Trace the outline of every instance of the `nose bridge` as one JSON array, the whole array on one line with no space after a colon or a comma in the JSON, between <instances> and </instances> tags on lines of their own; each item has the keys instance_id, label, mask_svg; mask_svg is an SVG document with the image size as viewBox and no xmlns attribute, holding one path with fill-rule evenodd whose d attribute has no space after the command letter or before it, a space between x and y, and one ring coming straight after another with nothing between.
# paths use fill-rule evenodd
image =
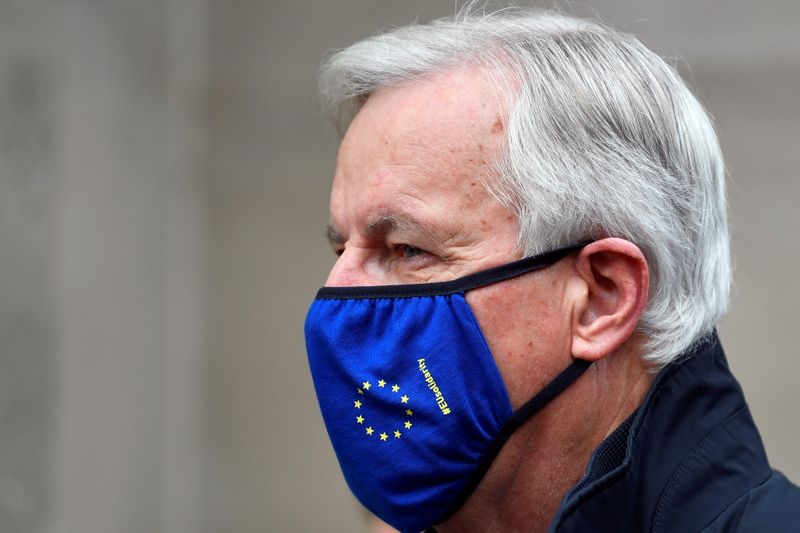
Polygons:
<instances>
[{"instance_id":1,"label":"nose bridge","mask_svg":"<svg viewBox=\"0 0 800 533\"><path fill-rule=\"evenodd\" d=\"M364 267L364 259L357 248L350 247L346 247L336 261L330 272L325 284L326 287L343 287L352 286L371 285Z\"/></svg>"}]
</instances>

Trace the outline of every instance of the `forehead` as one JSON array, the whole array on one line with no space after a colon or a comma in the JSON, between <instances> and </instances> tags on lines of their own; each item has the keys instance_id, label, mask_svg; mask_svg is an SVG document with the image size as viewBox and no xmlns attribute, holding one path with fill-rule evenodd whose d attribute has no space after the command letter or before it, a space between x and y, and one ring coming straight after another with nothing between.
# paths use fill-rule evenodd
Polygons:
<instances>
[{"instance_id":1,"label":"forehead","mask_svg":"<svg viewBox=\"0 0 800 533\"><path fill-rule=\"evenodd\" d=\"M505 107L486 74L475 67L461 67L399 87L382 89L371 95L351 124L341 144L331 200L331 216L335 225L353 225L359 219L401 207L426 211L446 210L451 217L470 209L488 215L497 208L497 203L482 185L496 181L495 162L501 153L504 141Z\"/></svg>"}]
</instances>

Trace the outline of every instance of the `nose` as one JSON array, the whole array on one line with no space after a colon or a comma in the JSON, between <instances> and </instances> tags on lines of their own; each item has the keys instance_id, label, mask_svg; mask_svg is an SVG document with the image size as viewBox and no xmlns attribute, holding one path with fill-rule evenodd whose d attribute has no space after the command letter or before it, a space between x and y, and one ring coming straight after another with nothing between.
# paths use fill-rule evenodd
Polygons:
<instances>
[{"instance_id":1,"label":"nose","mask_svg":"<svg viewBox=\"0 0 800 533\"><path fill-rule=\"evenodd\" d=\"M325 284L326 287L338 287L359 286L374 285L378 284L367 272L365 266L366 259L363 253L359 249L351 247L346 247L337 260L331 270Z\"/></svg>"}]
</instances>

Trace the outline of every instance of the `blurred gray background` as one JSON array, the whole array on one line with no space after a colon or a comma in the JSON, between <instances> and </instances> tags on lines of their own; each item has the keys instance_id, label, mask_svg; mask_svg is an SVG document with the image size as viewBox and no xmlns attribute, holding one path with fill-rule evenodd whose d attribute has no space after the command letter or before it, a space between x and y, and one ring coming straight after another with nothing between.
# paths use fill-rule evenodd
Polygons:
<instances>
[{"instance_id":1,"label":"blurred gray background","mask_svg":"<svg viewBox=\"0 0 800 533\"><path fill-rule=\"evenodd\" d=\"M364 531L364 517L345 488L318 413L301 339L305 309L333 262L323 234L336 147L335 134L316 110L315 71L327 50L342 47L381 28L451 14L452 0L225 0L0 0L0 455L0 529L4 532L88 533ZM715 118L729 170L736 285L731 313L721 326L721 335L762 432L772 464L800 481L797 332L800 328L800 250L798 243L800 184L800 3L790 0L751 2L605 0L572 4L566 9L627 29L676 64Z\"/></svg>"}]
</instances>

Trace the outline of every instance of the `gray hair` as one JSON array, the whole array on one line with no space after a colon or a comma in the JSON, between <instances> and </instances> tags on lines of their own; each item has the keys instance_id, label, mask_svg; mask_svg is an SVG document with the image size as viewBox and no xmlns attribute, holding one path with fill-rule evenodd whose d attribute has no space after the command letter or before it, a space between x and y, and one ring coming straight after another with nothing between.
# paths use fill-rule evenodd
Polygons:
<instances>
[{"instance_id":1,"label":"gray hair","mask_svg":"<svg viewBox=\"0 0 800 533\"><path fill-rule=\"evenodd\" d=\"M370 94L380 88L405 85L427 75L470 63L480 65L492 78L501 100L508 103L505 149L496 164L500 183L489 183L493 193L518 215L520 226L519 244L522 252L531 255L584 240L609 236L624 238L639 246L648 261L651 276L649 300L637 328L647 336L644 358L658 368L671 361L709 333L727 309L731 276L723 161L711 120L674 69L633 37L593 22L546 11L506 10L492 14L477 14L468 10L447 18L393 29L338 51L322 66L320 86L322 96L341 133Z\"/></svg>"}]
</instances>

